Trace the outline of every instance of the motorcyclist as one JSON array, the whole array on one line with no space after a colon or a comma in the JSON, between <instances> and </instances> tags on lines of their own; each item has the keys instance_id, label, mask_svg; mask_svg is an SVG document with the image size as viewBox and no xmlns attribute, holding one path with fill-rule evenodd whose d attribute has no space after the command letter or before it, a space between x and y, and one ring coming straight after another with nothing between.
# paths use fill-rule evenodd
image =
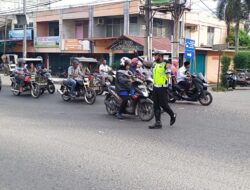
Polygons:
<instances>
[{"instance_id":1,"label":"motorcyclist","mask_svg":"<svg viewBox=\"0 0 250 190\"><path fill-rule=\"evenodd\" d=\"M132 84L132 80L129 73L130 63L131 65L131 60L128 58L125 57L121 59L120 68L117 72L116 75L116 82L115 84L118 95L122 98L122 102L120 106L119 110L116 116L117 116L118 119L123 119L122 113L124 113L129 97L130 92Z\"/></svg>"},{"instance_id":2,"label":"motorcyclist","mask_svg":"<svg viewBox=\"0 0 250 190\"><path fill-rule=\"evenodd\" d=\"M27 71L25 67L24 67L25 65L23 61L21 60L19 60L14 72L15 74L15 78L17 82L19 85L19 92L23 92L23 88L24 84L25 74Z\"/></svg>"},{"instance_id":3,"label":"motorcyclist","mask_svg":"<svg viewBox=\"0 0 250 190\"><path fill-rule=\"evenodd\" d=\"M32 62L27 68L27 72L32 75L36 74L37 70Z\"/></svg>"},{"instance_id":4,"label":"motorcyclist","mask_svg":"<svg viewBox=\"0 0 250 190\"><path fill-rule=\"evenodd\" d=\"M84 75L81 70L79 66L79 61L76 59L72 59L71 61L72 67L71 65L68 69L68 77L67 81L68 85L69 86L71 90L70 91L70 96L75 97L75 89L77 82L77 80L82 80L82 77L84 77Z\"/></svg>"},{"instance_id":5,"label":"motorcyclist","mask_svg":"<svg viewBox=\"0 0 250 190\"><path fill-rule=\"evenodd\" d=\"M186 91L188 91L190 87L188 80L190 79L190 76L186 73L188 72L190 67L190 63L189 61L185 61L182 67L180 68L179 69L177 73L177 84Z\"/></svg>"}]
</instances>

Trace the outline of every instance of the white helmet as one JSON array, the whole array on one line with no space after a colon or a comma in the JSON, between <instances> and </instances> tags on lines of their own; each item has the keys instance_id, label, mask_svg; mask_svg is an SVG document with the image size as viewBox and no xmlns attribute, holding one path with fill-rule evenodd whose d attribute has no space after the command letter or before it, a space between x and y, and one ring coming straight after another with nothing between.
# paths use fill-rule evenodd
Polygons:
<instances>
[{"instance_id":1,"label":"white helmet","mask_svg":"<svg viewBox=\"0 0 250 190\"><path fill-rule=\"evenodd\" d=\"M126 64L131 64L131 59L127 57L122 57L120 61L120 65L123 66L128 65Z\"/></svg>"}]
</instances>

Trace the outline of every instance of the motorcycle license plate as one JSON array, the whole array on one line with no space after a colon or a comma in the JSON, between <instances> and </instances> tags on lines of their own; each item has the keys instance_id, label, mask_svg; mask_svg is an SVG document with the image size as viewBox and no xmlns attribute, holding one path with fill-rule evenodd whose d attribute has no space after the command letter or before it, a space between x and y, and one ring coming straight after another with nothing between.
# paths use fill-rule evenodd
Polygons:
<instances>
[{"instance_id":1,"label":"motorcycle license plate","mask_svg":"<svg viewBox=\"0 0 250 190\"><path fill-rule=\"evenodd\" d=\"M38 85L42 86L46 86L48 84L46 83L38 83Z\"/></svg>"}]
</instances>

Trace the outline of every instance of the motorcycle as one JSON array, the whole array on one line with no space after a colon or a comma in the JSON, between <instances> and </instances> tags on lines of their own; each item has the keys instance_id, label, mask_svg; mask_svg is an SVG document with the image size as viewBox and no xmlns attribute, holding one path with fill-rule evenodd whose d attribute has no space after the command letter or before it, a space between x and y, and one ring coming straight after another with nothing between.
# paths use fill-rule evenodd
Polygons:
<instances>
[{"instance_id":1,"label":"motorcycle","mask_svg":"<svg viewBox=\"0 0 250 190\"><path fill-rule=\"evenodd\" d=\"M104 93L102 92L107 92L108 91L107 86L106 84L110 84L115 85L115 76L116 72L112 70L110 70L110 71L106 73L105 82L105 84L103 84L102 78L103 76L99 74L95 73L94 75L93 73L93 87L95 90L97 95L101 95Z\"/></svg>"},{"instance_id":2,"label":"motorcycle","mask_svg":"<svg viewBox=\"0 0 250 190\"><path fill-rule=\"evenodd\" d=\"M83 76L82 80L77 80L76 86L75 88L76 94L76 98L81 98L83 97L86 103L90 105L94 104L96 99L96 95L95 90L89 87L89 79L84 77ZM67 79L64 79L62 82L60 89L58 91L64 101L69 101L73 98L70 95L70 90L72 89L68 86L68 82Z\"/></svg>"},{"instance_id":3,"label":"motorcycle","mask_svg":"<svg viewBox=\"0 0 250 190\"><path fill-rule=\"evenodd\" d=\"M190 75L190 86L191 86L188 91L186 91L179 86L178 84L174 84L171 88L168 88L169 100L171 103L175 103L177 101L191 101L195 102L199 101L203 106L207 106L211 104L213 100L212 94L207 90L208 86L207 82L203 76L202 74L198 74L198 76L192 75ZM200 92L198 90L196 85L199 85L203 88L202 89ZM195 82L199 84L197 84L195 85ZM186 97L185 95L186 93Z\"/></svg>"},{"instance_id":4,"label":"motorcycle","mask_svg":"<svg viewBox=\"0 0 250 190\"><path fill-rule=\"evenodd\" d=\"M24 92L30 91L33 98L39 98L40 96L40 87L38 83L36 81L36 77L35 75L25 74L23 89L23 93ZM10 77L11 83L11 90L13 94L13 95L18 96L22 93L19 91L20 87L20 86L18 82L17 82L16 78L13 73Z\"/></svg>"},{"instance_id":5,"label":"motorcycle","mask_svg":"<svg viewBox=\"0 0 250 190\"><path fill-rule=\"evenodd\" d=\"M236 87L237 79L236 75L232 72L228 71L226 74L227 82L227 89L230 88L235 89Z\"/></svg>"},{"instance_id":6,"label":"motorcycle","mask_svg":"<svg viewBox=\"0 0 250 190\"><path fill-rule=\"evenodd\" d=\"M40 78L42 82L43 80L43 84L41 88L40 87L41 91L41 95L42 94L47 90L49 93L50 94L54 94L55 90L55 86L53 81L51 80L51 76L50 72L44 70L40 70L39 69L38 74Z\"/></svg>"},{"instance_id":7,"label":"motorcycle","mask_svg":"<svg viewBox=\"0 0 250 190\"><path fill-rule=\"evenodd\" d=\"M134 115L138 116L142 121L150 121L154 116L153 101L148 98L149 95L147 89L142 80L138 79L135 79L132 85L135 93L132 96L131 94L126 107L126 113L124 114ZM121 97L116 93L115 88L114 86L110 85L108 85L108 92L106 96L105 101L106 110L108 114L113 115L117 114L122 101Z\"/></svg>"}]
</instances>

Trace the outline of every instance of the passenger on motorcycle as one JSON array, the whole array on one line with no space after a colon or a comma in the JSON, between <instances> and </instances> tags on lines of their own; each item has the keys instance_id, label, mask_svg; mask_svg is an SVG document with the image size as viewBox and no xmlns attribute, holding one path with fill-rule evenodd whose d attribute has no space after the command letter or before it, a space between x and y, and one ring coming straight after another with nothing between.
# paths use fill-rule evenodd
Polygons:
<instances>
[{"instance_id":1,"label":"passenger on motorcycle","mask_svg":"<svg viewBox=\"0 0 250 190\"><path fill-rule=\"evenodd\" d=\"M133 58L131 61L131 66L130 64L129 71L131 71L134 75L136 73L138 62L139 61L138 58Z\"/></svg>"},{"instance_id":2,"label":"passenger on motorcycle","mask_svg":"<svg viewBox=\"0 0 250 190\"><path fill-rule=\"evenodd\" d=\"M35 75L37 71L37 70L32 62L28 67L27 65L27 72L32 75Z\"/></svg>"},{"instance_id":3,"label":"passenger on motorcycle","mask_svg":"<svg viewBox=\"0 0 250 190\"><path fill-rule=\"evenodd\" d=\"M190 63L189 61L185 61L182 67L180 68L179 69L177 73L177 84L186 91L190 88L190 86L188 81L190 78L188 74L187 76L187 73L190 67Z\"/></svg>"},{"instance_id":4,"label":"passenger on motorcycle","mask_svg":"<svg viewBox=\"0 0 250 190\"><path fill-rule=\"evenodd\" d=\"M106 64L106 60L102 59L104 60L101 60L101 65L99 67L99 72L102 78L102 85L105 85L105 81L108 76L108 72L110 69L108 65Z\"/></svg>"},{"instance_id":5,"label":"passenger on motorcycle","mask_svg":"<svg viewBox=\"0 0 250 190\"><path fill-rule=\"evenodd\" d=\"M79 61L76 59L72 59L71 61L72 67L71 65L68 69L68 77L67 81L68 85L70 88L70 96L75 97L75 89L77 82L77 80L81 80L84 75L81 70L79 66Z\"/></svg>"},{"instance_id":6,"label":"passenger on motorcycle","mask_svg":"<svg viewBox=\"0 0 250 190\"><path fill-rule=\"evenodd\" d=\"M122 99L122 102L118 112L116 116L117 116L118 119L123 119L122 113L125 111L127 103L129 99L129 95L131 90L132 82L131 75L130 77L129 70L131 62L132 61L128 58L125 58L125 57L121 59L120 68L117 72L116 75L116 79L117 79L115 84L116 90L118 94Z\"/></svg>"},{"instance_id":7,"label":"passenger on motorcycle","mask_svg":"<svg viewBox=\"0 0 250 190\"><path fill-rule=\"evenodd\" d=\"M14 72L15 74L15 78L17 82L19 85L19 92L23 92L23 88L24 84L25 74L27 71L25 67L23 66L25 66L24 62L20 60L19 62L18 60L18 65L16 67Z\"/></svg>"}]
</instances>

